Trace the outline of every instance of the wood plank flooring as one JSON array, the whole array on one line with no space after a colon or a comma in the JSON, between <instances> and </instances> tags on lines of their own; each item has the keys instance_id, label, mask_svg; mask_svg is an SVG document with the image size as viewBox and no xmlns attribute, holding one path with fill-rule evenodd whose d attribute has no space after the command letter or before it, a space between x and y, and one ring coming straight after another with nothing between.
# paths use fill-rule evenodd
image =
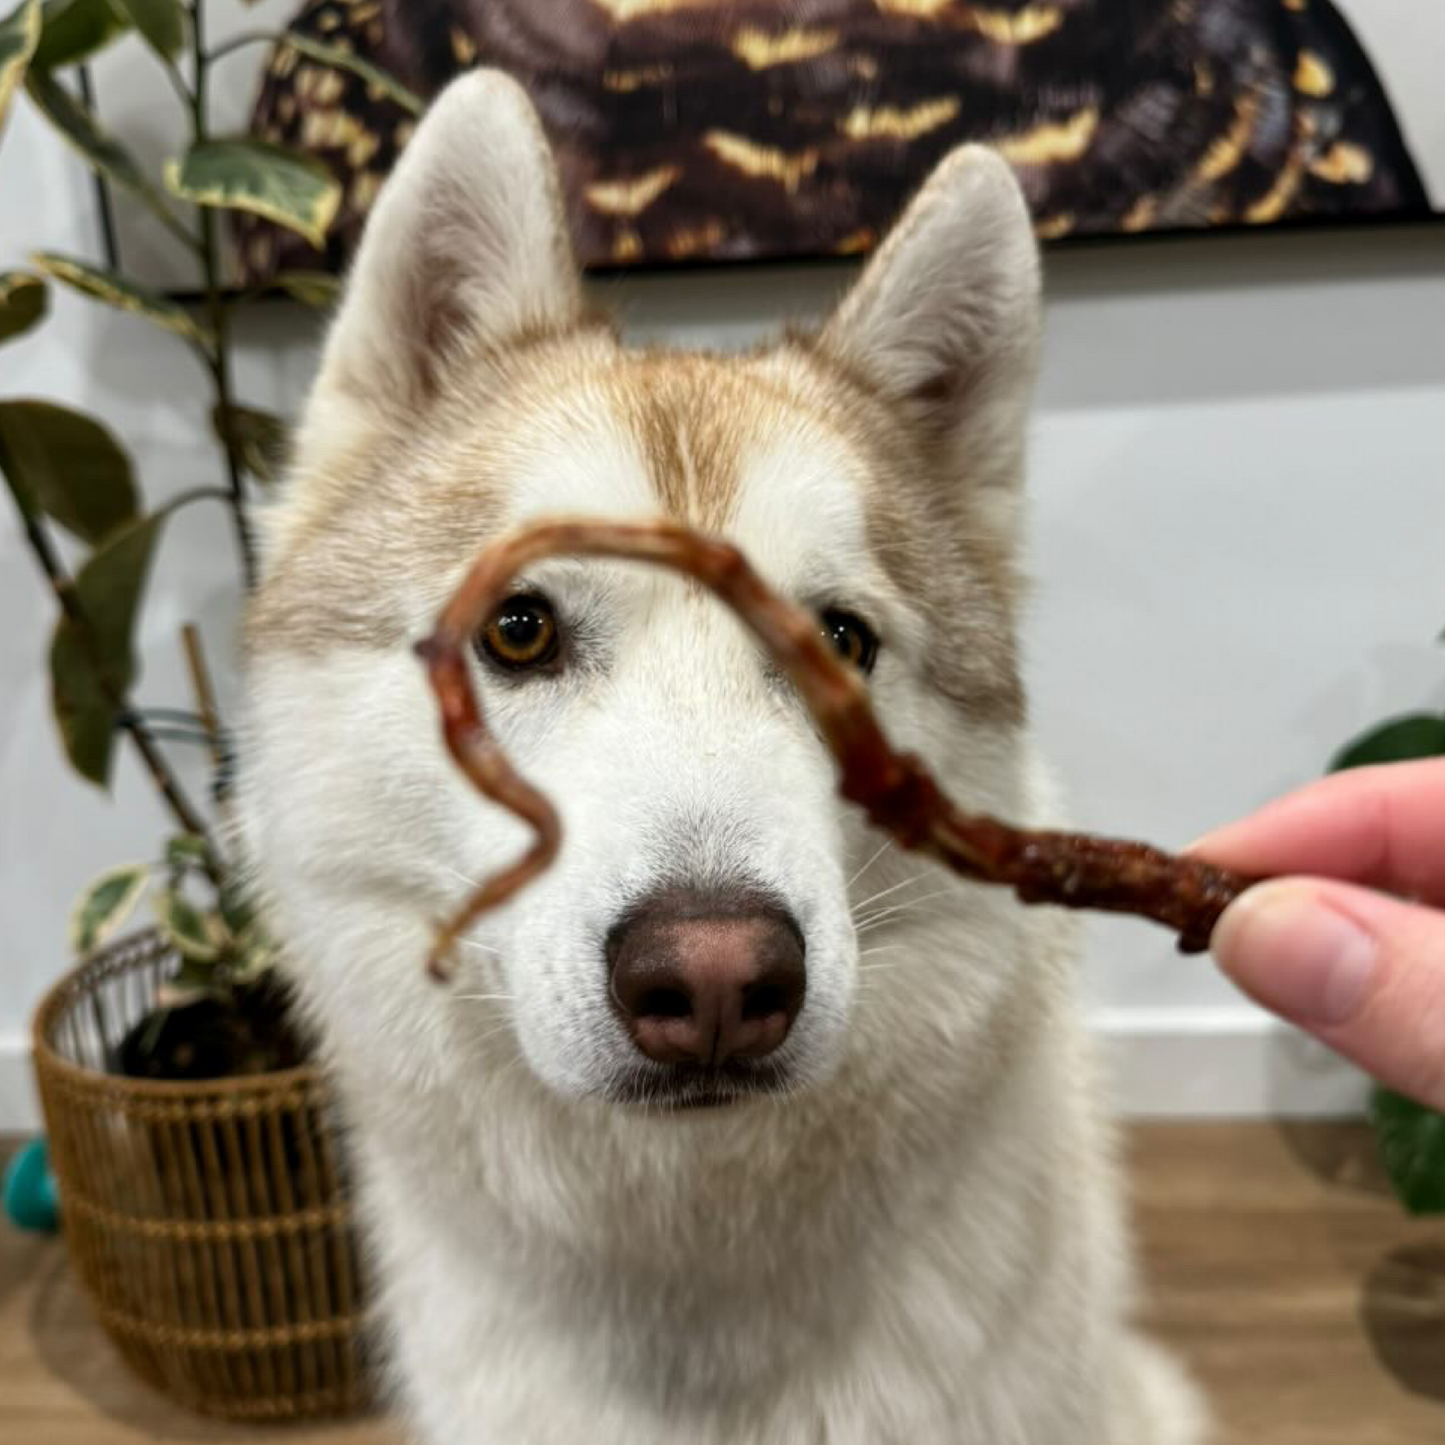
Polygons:
<instances>
[{"instance_id":1,"label":"wood plank flooring","mask_svg":"<svg viewBox=\"0 0 1445 1445\"><path fill-rule=\"evenodd\" d=\"M1130 1137L1136 1216L1150 1288L1149 1322L1186 1357L1211 1394L1219 1424L1217 1445L1441 1445L1445 1440L1445 1220L1408 1220L1388 1197L1361 1125L1171 1124L1138 1125ZM5 1445L238 1445L265 1440L277 1445L404 1445L400 1430L381 1417L335 1426L258 1430L199 1420L171 1406L129 1377L93 1320L68 1271L59 1241L16 1234L0 1224L0 1441Z\"/></svg>"}]
</instances>

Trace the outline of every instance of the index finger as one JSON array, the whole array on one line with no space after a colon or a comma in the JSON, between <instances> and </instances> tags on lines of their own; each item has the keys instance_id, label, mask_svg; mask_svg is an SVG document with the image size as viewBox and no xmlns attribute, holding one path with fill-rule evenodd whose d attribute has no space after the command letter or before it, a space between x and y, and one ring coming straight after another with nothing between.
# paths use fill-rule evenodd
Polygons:
<instances>
[{"instance_id":1,"label":"index finger","mask_svg":"<svg viewBox=\"0 0 1445 1445\"><path fill-rule=\"evenodd\" d=\"M1445 757L1360 768L1323 778L1197 840L1189 850L1221 865L1254 875L1309 874L1349 880L1430 903L1445 903Z\"/></svg>"}]
</instances>

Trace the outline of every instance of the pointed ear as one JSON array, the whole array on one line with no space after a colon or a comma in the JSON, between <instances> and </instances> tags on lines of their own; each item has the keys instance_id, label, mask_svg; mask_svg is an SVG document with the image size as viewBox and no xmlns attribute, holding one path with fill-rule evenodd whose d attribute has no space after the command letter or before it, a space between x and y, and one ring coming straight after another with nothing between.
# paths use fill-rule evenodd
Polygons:
<instances>
[{"instance_id":1,"label":"pointed ear","mask_svg":"<svg viewBox=\"0 0 1445 1445\"><path fill-rule=\"evenodd\" d=\"M475 70L456 80L432 104L373 205L323 357L322 386L365 404L421 403L432 394L450 359L528 328L568 325L582 314L580 280L571 250L554 160L532 105L518 83L495 70Z\"/></svg>"},{"instance_id":2,"label":"pointed ear","mask_svg":"<svg viewBox=\"0 0 1445 1445\"><path fill-rule=\"evenodd\" d=\"M983 147L967 144L951 152L933 172L825 328L820 342L827 353L916 419L930 441L947 447L949 480L965 480L971 492L989 484L1014 491L1020 476L1025 415L1032 391L1040 331L1040 282L1038 252L1027 208L1013 172L999 155Z\"/></svg>"}]
</instances>

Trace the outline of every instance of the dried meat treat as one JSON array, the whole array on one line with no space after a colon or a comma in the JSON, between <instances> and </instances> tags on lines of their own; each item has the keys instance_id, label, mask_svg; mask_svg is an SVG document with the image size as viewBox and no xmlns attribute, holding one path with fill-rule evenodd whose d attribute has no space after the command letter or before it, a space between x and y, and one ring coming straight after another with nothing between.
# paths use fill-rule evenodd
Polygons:
<instances>
[{"instance_id":1,"label":"dried meat treat","mask_svg":"<svg viewBox=\"0 0 1445 1445\"><path fill-rule=\"evenodd\" d=\"M1191 857L1174 856L1145 844L1066 832L1019 829L986 815L964 812L945 796L918 758L893 751L873 714L864 678L833 651L813 614L773 594L735 546L671 522L632 523L564 519L534 524L486 547L440 616L432 634L417 646L439 703L446 746L479 791L532 825L536 841L517 863L484 881L438 934L428 967L444 979L452 946L477 917L515 894L550 864L560 843L560 823L550 801L517 773L488 731L470 679L468 657L475 636L506 595L517 572L546 557L564 554L650 562L693 577L733 610L799 690L840 768L840 792L904 847L932 855L966 878L1009 885L1024 902L1129 913L1152 919L1178 932L1181 951L1202 951L1223 908L1253 881Z\"/></svg>"}]
</instances>

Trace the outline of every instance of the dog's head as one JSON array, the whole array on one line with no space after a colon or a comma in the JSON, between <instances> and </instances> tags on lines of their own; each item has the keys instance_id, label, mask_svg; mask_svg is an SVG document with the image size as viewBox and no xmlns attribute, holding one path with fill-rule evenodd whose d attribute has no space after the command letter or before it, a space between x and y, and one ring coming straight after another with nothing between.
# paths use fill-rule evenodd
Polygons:
<instances>
[{"instance_id":1,"label":"dog's head","mask_svg":"<svg viewBox=\"0 0 1445 1445\"><path fill-rule=\"evenodd\" d=\"M805 605L870 681L877 709L894 742L923 754L967 804L1015 814L1027 809L1013 624L1017 495L1038 328L1038 268L1026 208L1004 162L971 146L947 156L823 329L738 359L628 349L584 306L547 145L521 89L495 72L460 79L435 104L375 206L300 432L292 475L272 517L265 579L248 621L251 715L242 810L252 853L306 991L355 1067L446 1069L509 1049L561 1095L700 1103L827 1078L861 1029L907 1053L921 1029L957 1033L959 1011L981 1017L989 979L1005 971L1002 906L888 850L834 794L833 766L800 703L732 617L683 580L635 566L555 560L529 571L477 641L475 678L495 732L523 772L557 802L565 831L560 859L540 882L474 930L451 994L422 977L427 931L477 877L510 860L525 836L462 781L441 746L435 710L411 651L483 542L525 520L558 513L678 518L734 539L776 588ZM891 935L923 948L943 925L973 974L948 984L909 973L906 951L873 961ZM987 944L958 932L960 918L992 919ZM872 966L895 982L860 994L860 982Z\"/></svg>"}]
</instances>

